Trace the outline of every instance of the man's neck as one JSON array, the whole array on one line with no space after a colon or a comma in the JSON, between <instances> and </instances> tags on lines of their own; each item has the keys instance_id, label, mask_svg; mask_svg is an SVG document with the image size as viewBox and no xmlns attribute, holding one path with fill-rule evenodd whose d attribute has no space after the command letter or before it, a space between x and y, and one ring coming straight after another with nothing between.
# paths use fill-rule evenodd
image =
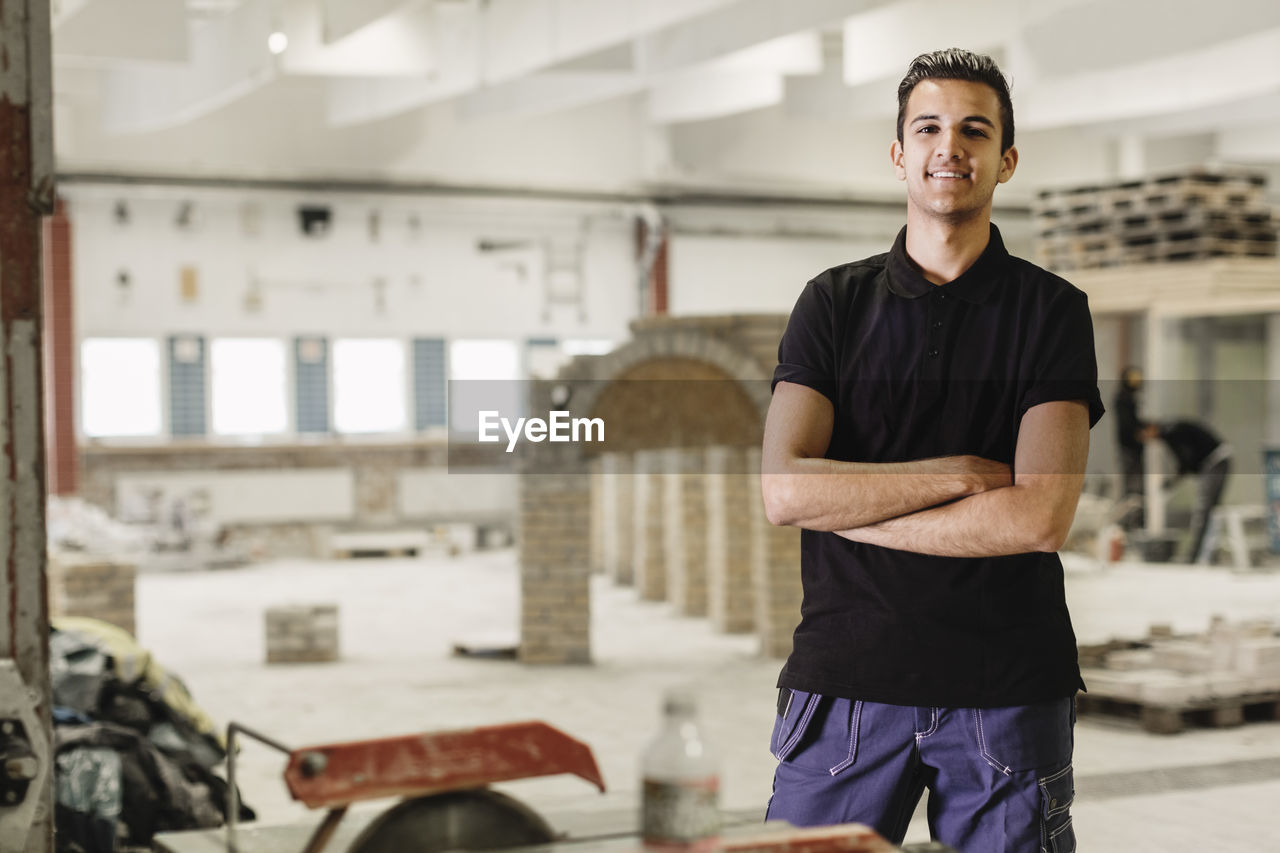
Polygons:
<instances>
[{"instance_id":1,"label":"man's neck","mask_svg":"<svg viewBox=\"0 0 1280 853\"><path fill-rule=\"evenodd\" d=\"M947 222L913 211L909 206L905 249L908 256L919 266L926 280L936 285L946 284L962 275L982 254L990 240L990 214L976 216L961 222Z\"/></svg>"}]
</instances>

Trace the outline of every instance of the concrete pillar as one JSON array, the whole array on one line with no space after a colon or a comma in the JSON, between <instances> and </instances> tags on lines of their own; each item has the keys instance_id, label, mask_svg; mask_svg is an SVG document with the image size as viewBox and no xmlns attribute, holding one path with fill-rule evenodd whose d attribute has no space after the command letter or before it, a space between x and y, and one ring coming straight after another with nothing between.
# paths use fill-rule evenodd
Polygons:
<instances>
[{"instance_id":1,"label":"concrete pillar","mask_svg":"<svg viewBox=\"0 0 1280 853\"><path fill-rule=\"evenodd\" d=\"M665 523L664 540L667 577L667 597L681 615L701 616L707 613L705 452L702 448L676 448L667 451L664 502Z\"/></svg>"},{"instance_id":2,"label":"concrete pillar","mask_svg":"<svg viewBox=\"0 0 1280 853\"><path fill-rule=\"evenodd\" d=\"M642 450L634 454L634 495L633 572L634 584L641 600L661 601L666 599L665 546L663 532L664 514L663 510L665 454L663 450Z\"/></svg>"},{"instance_id":3,"label":"concrete pillar","mask_svg":"<svg viewBox=\"0 0 1280 853\"><path fill-rule=\"evenodd\" d=\"M763 502L758 490L751 501L752 524L755 541L753 552L753 582L755 590L756 628L761 640L761 652L765 657L784 658L790 654L794 629L799 622L802 597L800 562L800 532L798 528L773 526L765 516ZM760 469L760 451L753 448L749 453L748 470L758 479Z\"/></svg>"},{"instance_id":4,"label":"concrete pillar","mask_svg":"<svg viewBox=\"0 0 1280 853\"><path fill-rule=\"evenodd\" d=\"M1266 417L1263 435L1267 446L1280 449L1280 313L1267 314L1266 323Z\"/></svg>"},{"instance_id":5,"label":"concrete pillar","mask_svg":"<svg viewBox=\"0 0 1280 853\"><path fill-rule=\"evenodd\" d=\"M541 465L524 471L520 478L520 515L519 550L521 570L521 640L518 658L524 663L557 664L590 662L590 616L589 517L590 490L585 464L564 458L558 465Z\"/></svg>"},{"instance_id":6,"label":"concrete pillar","mask_svg":"<svg viewBox=\"0 0 1280 853\"><path fill-rule=\"evenodd\" d=\"M38 765L22 803L0 805L0 848L38 853L53 851L54 785L46 589L45 462L42 386L41 214L53 213L54 171L51 64L50 5L46 0L14 0L0 4L0 192L0 603L0 674L7 703L25 719L26 731Z\"/></svg>"},{"instance_id":7,"label":"concrete pillar","mask_svg":"<svg viewBox=\"0 0 1280 853\"><path fill-rule=\"evenodd\" d=\"M759 478L747 474L747 452L746 448L712 447L706 450L706 552L709 618L716 629L728 633L749 632L755 627L755 598L752 580L752 547L754 543L751 502L759 497Z\"/></svg>"},{"instance_id":8,"label":"concrete pillar","mask_svg":"<svg viewBox=\"0 0 1280 853\"><path fill-rule=\"evenodd\" d=\"M635 522L633 462L631 454L616 452L602 454L602 554L605 573L618 585L630 585L633 581L632 561Z\"/></svg>"}]
</instances>

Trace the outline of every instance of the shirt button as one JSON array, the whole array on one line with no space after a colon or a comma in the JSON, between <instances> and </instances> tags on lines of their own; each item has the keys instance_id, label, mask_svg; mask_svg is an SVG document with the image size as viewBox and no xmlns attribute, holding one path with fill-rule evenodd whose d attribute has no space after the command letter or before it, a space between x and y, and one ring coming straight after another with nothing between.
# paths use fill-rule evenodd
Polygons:
<instances>
[{"instance_id":1,"label":"shirt button","mask_svg":"<svg viewBox=\"0 0 1280 853\"><path fill-rule=\"evenodd\" d=\"M932 329L939 329L943 326L943 322L940 320L935 320L932 324Z\"/></svg>"},{"instance_id":2,"label":"shirt button","mask_svg":"<svg viewBox=\"0 0 1280 853\"><path fill-rule=\"evenodd\" d=\"M930 358L935 358L939 356L939 350L935 348L929 350L928 354Z\"/></svg>"},{"instance_id":3,"label":"shirt button","mask_svg":"<svg viewBox=\"0 0 1280 853\"><path fill-rule=\"evenodd\" d=\"M944 302L947 298L947 294L944 292L940 292L938 296L939 300Z\"/></svg>"}]
</instances>

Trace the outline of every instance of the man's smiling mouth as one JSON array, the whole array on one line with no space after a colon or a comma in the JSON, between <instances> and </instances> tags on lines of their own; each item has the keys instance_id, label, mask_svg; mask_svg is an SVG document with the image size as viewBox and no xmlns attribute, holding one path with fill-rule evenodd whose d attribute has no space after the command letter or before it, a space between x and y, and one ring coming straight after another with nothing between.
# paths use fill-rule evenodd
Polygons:
<instances>
[{"instance_id":1,"label":"man's smiling mouth","mask_svg":"<svg viewBox=\"0 0 1280 853\"><path fill-rule=\"evenodd\" d=\"M963 172L943 170L928 172L927 175L932 178L953 179L963 179L969 177L969 173Z\"/></svg>"}]
</instances>

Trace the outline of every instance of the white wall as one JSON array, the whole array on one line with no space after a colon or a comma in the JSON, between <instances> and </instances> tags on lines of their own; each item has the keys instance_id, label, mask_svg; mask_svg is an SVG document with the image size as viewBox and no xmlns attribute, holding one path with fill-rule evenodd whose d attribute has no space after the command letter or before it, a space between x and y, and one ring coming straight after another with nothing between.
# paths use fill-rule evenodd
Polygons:
<instances>
[{"instance_id":1,"label":"white wall","mask_svg":"<svg viewBox=\"0 0 1280 853\"><path fill-rule=\"evenodd\" d=\"M273 193L72 184L64 189L72 219L77 332L80 336L191 333L214 335L277 335L308 334L389 336L623 338L635 307L632 219L624 207L580 204ZM573 306L546 304L547 247L570 248L582 243L583 315ZM326 237L306 237L299 229L296 209L301 204L323 204L333 208L333 230ZM188 302L181 297L180 270L194 266L199 278L198 299ZM476 247L480 240L514 241L528 244L508 251L484 253ZM173 223L183 201L194 203L194 226L184 231ZM118 199L128 204L129 224L117 224L113 212ZM244 209L256 207L257 234L245 232ZM378 239L371 238L369 216L376 210L380 218ZM119 271L128 271L132 284L125 289L116 283ZM259 309L246 302L255 291L261 296Z\"/></svg>"}]
</instances>

